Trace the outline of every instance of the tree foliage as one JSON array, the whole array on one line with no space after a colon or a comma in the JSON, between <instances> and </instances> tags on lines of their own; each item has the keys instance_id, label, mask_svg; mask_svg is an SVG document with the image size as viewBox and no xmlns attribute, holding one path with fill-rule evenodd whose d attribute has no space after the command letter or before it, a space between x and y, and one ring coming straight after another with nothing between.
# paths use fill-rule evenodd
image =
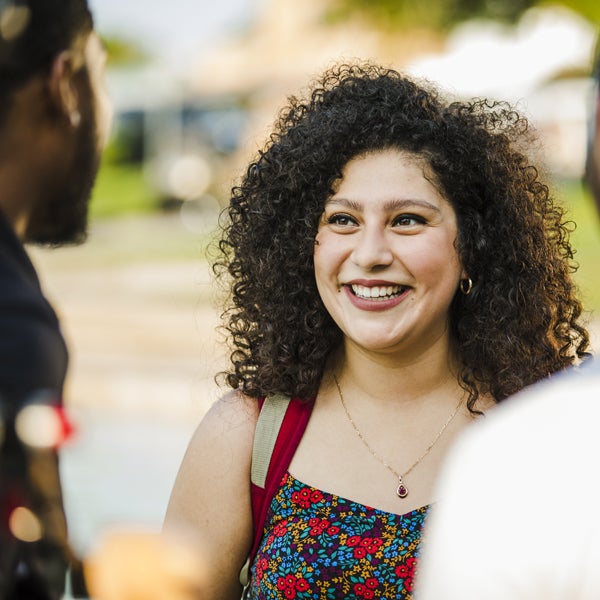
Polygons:
<instances>
[{"instance_id":1,"label":"tree foliage","mask_svg":"<svg viewBox=\"0 0 600 600\"><path fill-rule=\"evenodd\" d=\"M379 26L393 29L401 26L430 27L438 29L448 29L460 22L473 18L487 18L509 23L514 23L531 7L550 4L544 0L333 0L330 16L335 19L343 19L359 14L377 22ZM600 23L600 2L596 0L561 0L552 3L569 7L593 22Z\"/></svg>"},{"instance_id":2,"label":"tree foliage","mask_svg":"<svg viewBox=\"0 0 600 600\"><path fill-rule=\"evenodd\" d=\"M103 36L102 40L107 52L109 66L116 66L145 63L148 59L148 54L137 44L129 40L115 36Z\"/></svg>"}]
</instances>

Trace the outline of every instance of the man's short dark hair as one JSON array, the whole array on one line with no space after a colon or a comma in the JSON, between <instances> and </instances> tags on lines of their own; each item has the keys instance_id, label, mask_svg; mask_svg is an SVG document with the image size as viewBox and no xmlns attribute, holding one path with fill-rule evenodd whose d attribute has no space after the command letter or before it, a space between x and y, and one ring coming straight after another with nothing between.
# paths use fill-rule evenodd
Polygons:
<instances>
[{"instance_id":1,"label":"man's short dark hair","mask_svg":"<svg viewBox=\"0 0 600 600\"><path fill-rule=\"evenodd\" d=\"M58 53L71 47L78 36L91 32L93 25L92 15L87 5L87 0L0 0L0 114L3 110L7 99L15 89L32 76L49 68L54 58Z\"/></svg>"}]
</instances>

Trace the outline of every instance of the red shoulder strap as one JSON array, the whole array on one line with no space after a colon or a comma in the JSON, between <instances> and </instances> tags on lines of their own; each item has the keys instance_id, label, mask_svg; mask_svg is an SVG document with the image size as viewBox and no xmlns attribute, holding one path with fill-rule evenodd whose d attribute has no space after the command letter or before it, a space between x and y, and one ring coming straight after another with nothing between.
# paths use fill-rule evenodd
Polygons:
<instances>
[{"instance_id":1,"label":"red shoulder strap","mask_svg":"<svg viewBox=\"0 0 600 600\"><path fill-rule=\"evenodd\" d=\"M292 398L285 413L271 457L264 489L253 483L251 483L251 491L254 537L252 548L249 556L250 564L254 557L263 534L264 523L271 501L275 494L288 467L305 430L313 408L314 400L308 401Z\"/></svg>"}]
</instances>

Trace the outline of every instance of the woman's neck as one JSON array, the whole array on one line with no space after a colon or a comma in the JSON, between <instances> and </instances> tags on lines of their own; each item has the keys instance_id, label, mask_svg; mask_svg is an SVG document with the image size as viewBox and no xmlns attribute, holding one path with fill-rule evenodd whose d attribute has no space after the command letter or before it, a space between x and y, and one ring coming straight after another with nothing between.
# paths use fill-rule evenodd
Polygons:
<instances>
[{"instance_id":1,"label":"woman's neck","mask_svg":"<svg viewBox=\"0 0 600 600\"><path fill-rule=\"evenodd\" d=\"M457 379L458 361L451 353L449 344L437 344L422 352L404 356L367 352L346 342L331 364L331 368L339 379L345 381L346 386L353 388L359 394L368 396L375 401L412 404L416 403L421 404L423 399L429 396L446 395L451 394L449 399L452 403L457 393L463 394Z\"/></svg>"}]
</instances>

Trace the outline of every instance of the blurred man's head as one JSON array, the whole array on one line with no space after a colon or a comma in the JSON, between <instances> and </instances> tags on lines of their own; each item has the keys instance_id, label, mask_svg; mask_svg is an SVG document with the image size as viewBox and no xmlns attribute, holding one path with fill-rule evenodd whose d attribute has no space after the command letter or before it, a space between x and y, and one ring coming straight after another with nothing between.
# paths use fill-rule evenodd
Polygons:
<instances>
[{"instance_id":1,"label":"blurred man's head","mask_svg":"<svg viewBox=\"0 0 600 600\"><path fill-rule=\"evenodd\" d=\"M2 208L24 241L56 244L81 241L85 236L89 198L110 124L110 105L104 88L103 77L105 53L93 27L92 17L85 0L0 0L0 174L3 178Z\"/></svg>"},{"instance_id":2,"label":"blurred man's head","mask_svg":"<svg viewBox=\"0 0 600 600\"><path fill-rule=\"evenodd\" d=\"M588 142L585 179L588 187L595 200L598 211L600 214L600 43L599 43L592 75L594 83L593 98L590 114L588 134Z\"/></svg>"}]
</instances>

